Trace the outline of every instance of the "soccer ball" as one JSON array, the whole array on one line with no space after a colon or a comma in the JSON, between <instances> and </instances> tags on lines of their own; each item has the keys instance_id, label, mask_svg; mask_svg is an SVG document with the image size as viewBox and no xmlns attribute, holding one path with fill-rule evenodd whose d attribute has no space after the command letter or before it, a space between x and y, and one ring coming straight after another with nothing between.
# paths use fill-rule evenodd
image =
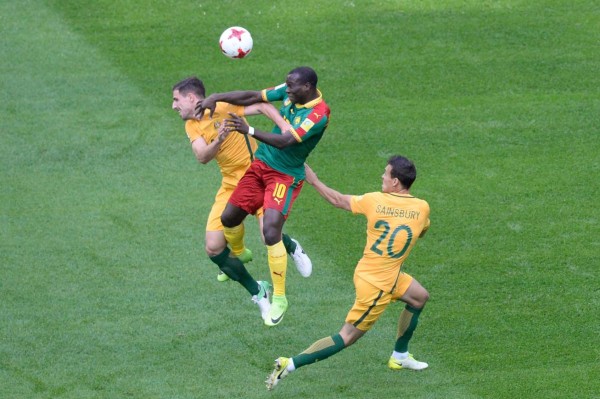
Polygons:
<instances>
[{"instance_id":1,"label":"soccer ball","mask_svg":"<svg viewBox=\"0 0 600 399\"><path fill-rule=\"evenodd\" d=\"M223 32L220 38L219 43L222 53L228 57L236 59L243 58L251 52L253 47L253 40L249 31L241 27L230 27Z\"/></svg>"}]
</instances>

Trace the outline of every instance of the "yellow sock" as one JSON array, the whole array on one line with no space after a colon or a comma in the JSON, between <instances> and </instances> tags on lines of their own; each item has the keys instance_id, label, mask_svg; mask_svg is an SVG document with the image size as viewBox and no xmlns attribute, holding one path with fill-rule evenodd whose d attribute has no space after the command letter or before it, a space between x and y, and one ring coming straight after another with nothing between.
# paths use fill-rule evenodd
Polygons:
<instances>
[{"instance_id":1,"label":"yellow sock","mask_svg":"<svg viewBox=\"0 0 600 399\"><path fill-rule=\"evenodd\" d=\"M224 226L224 234L233 254L233 255L238 256L242 253L245 247L244 242L244 233L245 231L243 223L237 226L229 228Z\"/></svg>"},{"instance_id":2,"label":"yellow sock","mask_svg":"<svg viewBox=\"0 0 600 399\"><path fill-rule=\"evenodd\" d=\"M274 288L273 295L280 296L285 296L285 287L287 263L287 253L283 241L281 241L271 246L267 245L268 255L268 261Z\"/></svg>"}]
</instances>

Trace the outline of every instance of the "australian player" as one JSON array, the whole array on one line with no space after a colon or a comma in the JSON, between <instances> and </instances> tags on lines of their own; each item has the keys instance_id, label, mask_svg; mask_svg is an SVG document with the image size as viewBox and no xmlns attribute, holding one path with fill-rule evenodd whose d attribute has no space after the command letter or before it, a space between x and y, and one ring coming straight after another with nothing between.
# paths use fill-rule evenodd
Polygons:
<instances>
[{"instance_id":1,"label":"australian player","mask_svg":"<svg viewBox=\"0 0 600 399\"><path fill-rule=\"evenodd\" d=\"M402 265L419 238L425 234L430 224L429 216L430 210L428 203L411 195L409 190L416 177L416 168L412 162L401 156L393 156L389 160L382 177L382 190L358 196L346 195L340 193L322 183L310 167L306 165L306 181L314 187L321 196L336 207L367 217L367 241L363 254L355 269L354 280L356 299L346 318L344 325L338 333L315 342L301 353L291 358L279 357L275 362L275 368L266 381L268 389L273 389L281 379L298 368L328 358L356 342L369 330L392 301L399 300L406 304L399 317L397 338L392 355L388 361L388 367L394 370L408 369L413 370L422 370L428 367L427 363L417 361L408 351L408 344L418 323L419 316L429 297L427 290L415 279L401 270Z\"/></svg>"}]
</instances>

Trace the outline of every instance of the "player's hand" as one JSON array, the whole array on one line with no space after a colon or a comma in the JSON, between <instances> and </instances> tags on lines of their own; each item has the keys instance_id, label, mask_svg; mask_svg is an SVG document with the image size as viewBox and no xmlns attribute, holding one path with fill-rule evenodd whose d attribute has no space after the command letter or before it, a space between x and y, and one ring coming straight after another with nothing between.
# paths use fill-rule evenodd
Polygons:
<instances>
[{"instance_id":1,"label":"player's hand","mask_svg":"<svg viewBox=\"0 0 600 399\"><path fill-rule=\"evenodd\" d=\"M224 123L219 126L217 140L221 143L226 139L231 132L231 130L226 127Z\"/></svg>"},{"instance_id":2,"label":"player's hand","mask_svg":"<svg viewBox=\"0 0 600 399\"><path fill-rule=\"evenodd\" d=\"M308 183L312 185L316 183L318 180L318 178L315 172L311 169L309 165L305 163L304 165L305 171L305 176L306 174L305 181Z\"/></svg>"},{"instance_id":3,"label":"player's hand","mask_svg":"<svg viewBox=\"0 0 600 399\"><path fill-rule=\"evenodd\" d=\"M205 98L197 103L195 109L195 114L196 118L201 119L206 111L204 110L209 110L209 116L211 120L216 108L216 101L212 96L212 95Z\"/></svg>"},{"instance_id":4,"label":"player's hand","mask_svg":"<svg viewBox=\"0 0 600 399\"><path fill-rule=\"evenodd\" d=\"M224 120L224 124L228 129L237 131L243 134L248 134L249 126L243 118L239 116L234 113L229 113L230 118Z\"/></svg>"}]
</instances>

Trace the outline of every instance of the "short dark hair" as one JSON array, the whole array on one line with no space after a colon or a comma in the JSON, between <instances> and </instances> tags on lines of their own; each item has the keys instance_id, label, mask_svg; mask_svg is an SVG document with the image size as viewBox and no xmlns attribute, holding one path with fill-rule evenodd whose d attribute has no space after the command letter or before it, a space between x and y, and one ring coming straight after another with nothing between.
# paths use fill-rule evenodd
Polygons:
<instances>
[{"instance_id":1,"label":"short dark hair","mask_svg":"<svg viewBox=\"0 0 600 399\"><path fill-rule=\"evenodd\" d=\"M183 95L187 94L191 92L200 97L205 97L205 88L203 82L197 77L193 76L185 79L179 82L173 86L173 91L177 90Z\"/></svg>"},{"instance_id":2,"label":"short dark hair","mask_svg":"<svg viewBox=\"0 0 600 399\"><path fill-rule=\"evenodd\" d=\"M416 178L417 173L416 168L413 162L403 156L395 155L389 158L388 163L391 167L390 173L392 178L396 178L400 181L404 188L409 189L412 185Z\"/></svg>"},{"instance_id":3,"label":"short dark hair","mask_svg":"<svg viewBox=\"0 0 600 399\"><path fill-rule=\"evenodd\" d=\"M311 68L307 66L301 66L290 71L288 75L296 74L300 77L300 82L305 83L309 83L312 87L316 88L317 86L318 78L316 72Z\"/></svg>"}]
</instances>

